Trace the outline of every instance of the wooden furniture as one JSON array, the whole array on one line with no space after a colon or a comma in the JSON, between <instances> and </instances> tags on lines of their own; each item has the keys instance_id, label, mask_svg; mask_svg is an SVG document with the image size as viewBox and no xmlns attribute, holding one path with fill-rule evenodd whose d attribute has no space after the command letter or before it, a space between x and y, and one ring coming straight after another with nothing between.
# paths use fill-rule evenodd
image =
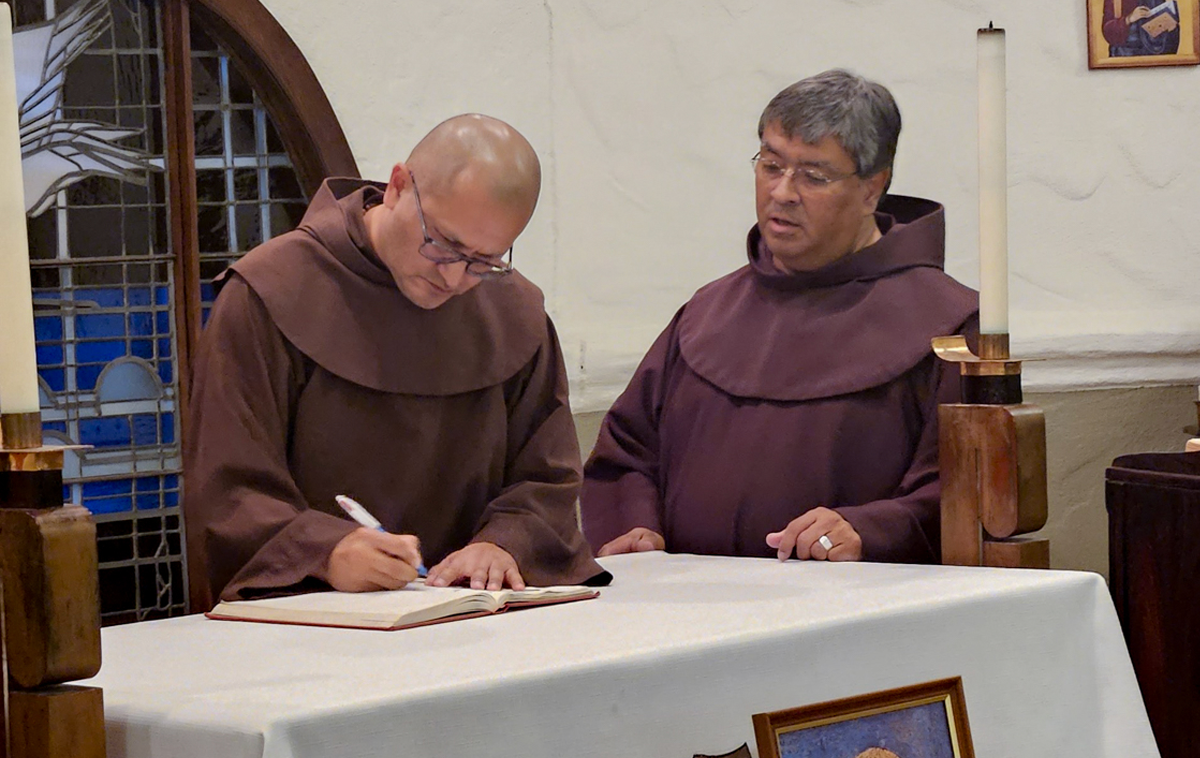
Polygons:
<instances>
[{"instance_id":1,"label":"wooden furniture","mask_svg":"<svg viewBox=\"0 0 1200 758\"><path fill-rule=\"evenodd\" d=\"M1049 540L1019 537L1044 527L1048 516L1045 421L1041 408L1023 403L1020 381L1021 361L1010 359L1007 333L978 336L979 355L972 351L964 335L933 339L933 349L940 359L960 365L962 403L939 405L939 462L941 485L941 551L943 564L1023 568L1049 568Z\"/></svg>"},{"instance_id":2,"label":"wooden furniture","mask_svg":"<svg viewBox=\"0 0 1200 758\"><path fill-rule=\"evenodd\" d=\"M1109 516L1110 588L1153 729L1163 758L1192 758L1200 744L1200 453L1133 454L1117 458L1106 472L1106 500Z\"/></svg>"},{"instance_id":3,"label":"wooden furniture","mask_svg":"<svg viewBox=\"0 0 1200 758\"><path fill-rule=\"evenodd\" d=\"M3 652L3 707L0 711L0 758L105 758L103 695L98 688L57 685L93 676L100 670L100 622L96 533L90 513L80 506L62 506L63 448L40 447L40 417L36 414L0 414L0 648Z\"/></svg>"}]
</instances>

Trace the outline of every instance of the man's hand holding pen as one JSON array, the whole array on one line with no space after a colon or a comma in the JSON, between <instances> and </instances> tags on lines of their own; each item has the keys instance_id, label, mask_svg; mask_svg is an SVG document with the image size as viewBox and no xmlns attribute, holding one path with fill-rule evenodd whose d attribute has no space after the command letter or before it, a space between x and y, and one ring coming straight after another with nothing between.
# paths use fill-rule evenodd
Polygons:
<instances>
[{"instance_id":1,"label":"man's hand holding pen","mask_svg":"<svg viewBox=\"0 0 1200 758\"><path fill-rule=\"evenodd\" d=\"M412 535L399 535L364 527L355 530L336 544L329 558L327 580L334 589L346 592L357 592L400 589L418 577L418 566L422 565L418 539Z\"/></svg>"}]
</instances>

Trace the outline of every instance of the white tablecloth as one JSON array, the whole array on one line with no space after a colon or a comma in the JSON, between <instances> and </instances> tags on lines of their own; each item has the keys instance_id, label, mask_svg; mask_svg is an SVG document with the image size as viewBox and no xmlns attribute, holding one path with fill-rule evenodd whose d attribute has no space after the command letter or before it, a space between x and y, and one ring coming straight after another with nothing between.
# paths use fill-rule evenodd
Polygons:
<instances>
[{"instance_id":1,"label":"white tablecloth","mask_svg":"<svg viewBox=\"0 0 1200 758\"><path fill-rule=\"evenodd\" d=\"M404 756L412 758L599 757L691 758L694 753L720 753L754 740L750 715L958 675L962 676L976 754L982 758L1123 758L1158 756L1111 601L1100 577L1085 573L711 558L653 553L604 559L616 578L599 599L395 632L375 632L205 620L196 616L110 628L103 631L103 669L90 684L104 687L110 758Z\"/></svg>"}]
</instances>

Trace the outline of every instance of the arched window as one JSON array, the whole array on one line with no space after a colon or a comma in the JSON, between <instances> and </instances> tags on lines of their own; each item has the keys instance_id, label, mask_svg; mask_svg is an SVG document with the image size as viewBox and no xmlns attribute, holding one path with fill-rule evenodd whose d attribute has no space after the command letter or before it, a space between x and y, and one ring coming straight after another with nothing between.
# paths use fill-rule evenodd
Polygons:
<instances>
[{"instance_id":1,"label":"arched window","mask_svg":"<svg viewBox=\"0 0 1200 758\"><path fill-rule=\"evenodd\" d=\"M103 619L109 623L179 614L187 609L186 571L179 498L182 481L180 446L190 360L211 297L210 278L255 245L296 225L311 193L326 174L357 175L353 159L333 112L301 53L257 0L15 0L12 5L35 312L35 327L46 436L89 445L68 470L64 497L90 508L97 520Z\"/></svg>"}]
</instances>

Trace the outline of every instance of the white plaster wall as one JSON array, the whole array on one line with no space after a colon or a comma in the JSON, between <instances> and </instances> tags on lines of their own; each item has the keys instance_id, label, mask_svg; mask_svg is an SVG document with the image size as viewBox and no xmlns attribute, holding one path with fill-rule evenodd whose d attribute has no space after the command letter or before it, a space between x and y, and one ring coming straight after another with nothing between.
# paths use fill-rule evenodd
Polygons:
<instances>
[{"instance_id":1,"label":"white plaster wall","mask_svg":"<svg viewBox=\"0 0 1200 758\"><path fill-rule=\"evenodd\" d=\"M309 59L340 117L365 176L381 177L436 122L459 111L483 111L509 120L526 134L542 154L547 180L539 212L517 247L517 265L544 288L567 353L576 410L606 409L657 332L695 288L743 263L742 240L754 217L749 157L755 152L757 115L771 95L797 78L834 66L847 66L888 85L897 97L905 119L893 190L938 198L948 206L948 270L967 284L976 284L975 28L991 19L1009 30L1010 253L1013 339L1018 353L1050 359L1027 368L1027 389L1194 383L1200 374L1200 309L1192 305L1200 273L1200 226L1192 222L1200 195L1200 156L1193 133L1200 114L1200 69L1192 67L1088 72L1083 1L986 0L495 0L471 2L264 0Z\"/></svg>"}]
</instances>

